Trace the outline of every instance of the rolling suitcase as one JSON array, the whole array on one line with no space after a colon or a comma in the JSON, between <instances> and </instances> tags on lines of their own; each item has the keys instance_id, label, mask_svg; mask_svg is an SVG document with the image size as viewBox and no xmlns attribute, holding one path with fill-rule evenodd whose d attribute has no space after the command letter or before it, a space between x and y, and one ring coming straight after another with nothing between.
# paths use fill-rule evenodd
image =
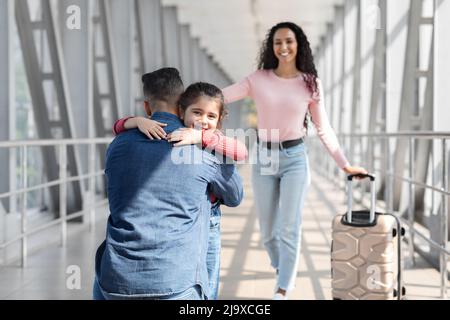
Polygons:
<instances>
[{"instance_id":1,"label":"rolling suitcase","mask_svg":"<svg viewBox=\"0 0 450 320\"><path fill-rule=\"evenodd\" d=\"M375 177L371 175L349 175L348 180L348 210L346 214L336 216L333 221L332 228L331 261L332 297L336 300L393 300L402 299L405 294L405 289L402 284L402 267L401 240L405 233L398 218L394 215L375 212ZM371 184L371 206L370 211L352 211L352 179L357 176L363 178L370 178Z\"/></svg>"}]
</instances>

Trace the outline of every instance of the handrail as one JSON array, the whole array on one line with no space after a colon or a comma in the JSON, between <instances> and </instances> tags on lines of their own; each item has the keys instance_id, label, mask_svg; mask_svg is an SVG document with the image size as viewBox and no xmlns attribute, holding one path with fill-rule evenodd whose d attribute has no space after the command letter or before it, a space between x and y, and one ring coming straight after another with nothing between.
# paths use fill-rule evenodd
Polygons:
<instances>
[{"instance_id":1,"label":"handrail","mask_svg":"<svg viewBox=\"0 0 450 320\"><path fill-rule=\"evenodd\" d=\"M61 139L31 140L0 141L0 148L16 149L20 149L21 159L20 163L22 182L22 188L4 193L0 194L0 199L17 195L21 195L21 209L19 213L21 218L21 232L13 238L0 244L0 251L21 240L21 267L25 267L27 262L28 248L27 238L31 235L42 232L56 225L61 225L61 245L65 247L67 238L67 222L74 219L82 216L88 213L90 230L92 230L95 224L95 210L99 205L104 205L107 201L103 199L97 202L95 200L95 181L96 177L104 175L104 170L95 171L95 161L96 145L108 144L112 141L112 137L105 138ZM30 147L41 147L44 146L53 146L59 149L59 179L29 187L27 185L27 149ZM39 190L58 185L60 190L59 209L59 218L58 218L29 230L27 226L26 201L28 192ZM87 193L86 204L81 212L75 214L67 215L66 210L67 198L67 183L75 181L79 181L89 179L88 187L89 193ZM67 176L67 146L88 145L88 173L71 176Z\"/></svg>"},{"instance_id":2,"label":"handrail","mask_svg":"<svg viewBox=\"0 0 450 320\"><path fill-rule=\"evenodd\" d=\"M450 132L438 131L400 131L398 132L376 133L341 133L336 136L341 137L384 137L388 138L393 137L399 137L427 139L450 139Z\"/></svg>"},{"instance_id":3,"label":"handrail","mask_svg":"<svg viewBox=\"0 0 450 320\"><path fill-rule=\"evenodd\" d=\"M59 179L55 180L52 180L52 181L41 184L36 185L32 187L24 188L0 194L0 199L14 195L21 194L25 192L37 191L38 190L58 185L62 183L63 183L63 179ZM102 171L98 171L92 174L86 174L70 177L64 180L64 182L66 182L80 181L91 177L94 177L103 175L105 173Z\"/></svg>"},{"instance_id":4,"label":"handrail","mask_svg":"<svg viewBox=\"0 0 450 320\"><path fill-rule=\"evenodd\" d=\"M107 137L105 138L96 138L88 139L90 138L70 139L55 139L33 140L18 140L0 141L0 148L4 147L9 148L25 146L53 146L65 144L68 145L91 144L103 144L110 143L114 137Z\"/></svg>"},{"instance_id":5,"label":"handrail","mask_svg":"<svg viewBox=\"0 0 450 320\"><path fill-rule=\"evenodd\" d=\"M26 234L21 234L12 239L9 240L0 245L0 249L4 249L10 245L22 239L27 236L29 236L44 230L61 223L63 219L62 218L58 218L56 219L36 227L34 229L28 230ZM67 221L75 219L80 217L84 215L85 214L82 210L81 212L74 214L72 214L66 218ZM96 207L102 206L108 203L107 199L103 199L95 204L95 208Z\"/></svg>"},{"instance_id":6,"label":"handrail","mask_svg":"<svg viewBox=\"0 0 450 320\"><path fill-rule=\"evenodd\" d=\"M385 195L384 200L389 211L399 215L399 213L393 211L393 199L391 194L394 189L394 181L396 180L408 183L409 187L409 195L408 218L399 217L409 228L409 233L408 240L410 259L414 264L414 235L418 236L439 251L440 255L441 297L446 299L447 293L447 262L450 251L448 245L448 210L450 194L447 168L448 166L447 141L450 140L450 132L424 131L403 131L399 132L375 133L347 133L337 134L338 138L345 139L344 142L350 139L367 139L368 142L375 140L384 140L388 142L393 138L397 141L401 140L408 139L409 143L409 178L403 175L395 172L392 155L390 148L389 143L385 143L385 153L376 157L371 152L369 162L374 164L373 172L384 174L386 180L385 187ZM442 197L442 204L440 212L440 222L442 238L440 244L421 233L414 225L415 203L415 186L439 193ZM430 140L433 142L441 142L442 162L442 187L437 187L415 179L415 148L416 140ZM375 170L375 161L384 161L385 170ZM328 170L328 179L336 179L337 173ZM328 168L336 167L333 165L329 165L329 158L326 158ZM434 160L434 147L432 147L432 156ZM434 199L432 205L432 210L434 213ZM360 147L361 155L365 151ZM432 174L434 178L434 167ZM323 156L320 160L324 160Z\"/></svg>"}]
</instances>

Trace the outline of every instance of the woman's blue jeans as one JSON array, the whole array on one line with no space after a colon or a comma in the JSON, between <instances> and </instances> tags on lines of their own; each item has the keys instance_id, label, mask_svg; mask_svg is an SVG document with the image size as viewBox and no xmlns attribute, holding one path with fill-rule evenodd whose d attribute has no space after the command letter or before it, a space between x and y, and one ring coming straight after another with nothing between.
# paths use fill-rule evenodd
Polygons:
<instances>
[{"instance_id":1,"label":"woman's blue jeans","mask_svg":"<svg viewBox=\"0 0 450 320\"><path fill-rule=\"evenodd\" d=\"M258 215L262 241L269 255L272 266L278 271L277 287L289 291L294 289L301 244L301 234L302 210L307 190L311 180L306 147L304 143L287 149L268 149L258 144L258 157L257 164L253 165L252 180L256 210Z\"/></svg>"}]
</instances>

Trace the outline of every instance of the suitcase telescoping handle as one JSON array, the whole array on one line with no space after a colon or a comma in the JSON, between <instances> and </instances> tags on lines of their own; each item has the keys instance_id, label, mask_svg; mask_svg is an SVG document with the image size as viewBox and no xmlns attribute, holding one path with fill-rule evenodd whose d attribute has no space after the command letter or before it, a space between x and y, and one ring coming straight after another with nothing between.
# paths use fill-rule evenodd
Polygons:
<instances>
[{"instance_id":1,"label":"suitcase telescoping handle","mask_svg":"<svg viewBox=\"0 0 450 320\"><path fill-rule=\"evenodd\" d=\"M371 206L370 210L369 223L370 223L374 222L375 218L375 175L371 174L357 174L353 175L349 175L347 178L348 182L348 205L347 218L347 222L350 223L352 222L352 213L353 195L352 186L353 186L352 182L354 177L363 178L369 178L371 183Z\"/></svg>"}]
</instances>

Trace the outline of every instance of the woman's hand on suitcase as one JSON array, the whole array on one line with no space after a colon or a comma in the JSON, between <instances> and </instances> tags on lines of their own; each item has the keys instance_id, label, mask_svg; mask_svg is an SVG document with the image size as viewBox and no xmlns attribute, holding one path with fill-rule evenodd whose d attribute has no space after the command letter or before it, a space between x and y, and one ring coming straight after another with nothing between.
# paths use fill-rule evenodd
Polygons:
<instances>
[{"instance_id":1,"label":"woman's hand on suitcase","mask_svg":"<svg viewBox=\"0 0 450 320\"><path fill-rule=\"evenodd\" d=\"M343 168L343 170L349 175L366 174L368 174L368 172L365 168L361 167L353 166L348 166ZM358 177L354 177L358 180L360 180L363 178Z\"/></svg>"}]
</instances>

